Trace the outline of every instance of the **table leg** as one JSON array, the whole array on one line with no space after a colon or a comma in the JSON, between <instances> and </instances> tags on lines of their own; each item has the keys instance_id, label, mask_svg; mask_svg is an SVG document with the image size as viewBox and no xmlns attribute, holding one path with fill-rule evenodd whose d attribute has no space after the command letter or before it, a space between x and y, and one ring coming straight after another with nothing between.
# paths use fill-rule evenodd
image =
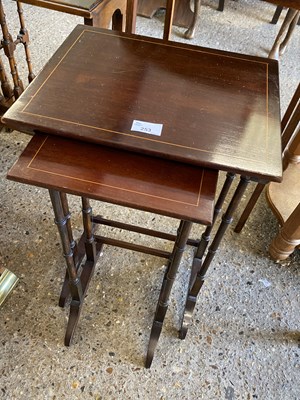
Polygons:
<instances>
[{"instance_id":1,"label":"table leg","mask_svg":"<svg viewBox=\"0 0 300 400\"><path fill-rule=\"evenodd\" d=\"M189 292L193 286L197 275L201 269L203 257L207 247L210 241L211 236L211 232L218 216L221 213L222 207L227 196L228 192L235 177L236 174L228 173L225 181L215 206L214 211L212 225L208 226L202 235L199 245L195 253L192 266L187 296L186 303L189 299ZM183 339L185 338L192 314L188 313L184 315L180 332L180 338Z\"/></svg>"},{"instance_id":2,"label":"table leg","mask_svg":"<svg viewBox=\"0 0 300 400\"><path fill-rule=\"evenodd\" d=\"M199 266L199 270L197 274L194 282L192 286L189 290L185 307L181 328L179 334L180 339L184 339L186 335L188 327L188 324L192 317L193 312L196 304L198 294L204 282L205 276L208 269L218 249L220 243L229 225L232 221L232 216L238 205L249 182L250 182L250 178L246 177L241 177L239 184L222 219L222 221L214 238L202 265Z\"/></svg>"},{"instance_id":3,"label":"table leg","mask_svg":"<svg viewBox=\"0 0 300 400\"><path fill-rule=\"evenodd\" d=\"M146 360L146 368L150 368L153 359L154 353L162 328L164 320L168 307L169 298L171 291L177 272L189 235L192 225L192 223L188 221L181 221L180 225L178 229L178 233L170 259L164 276L162 285L156 310L151 332Z\"/></svg>"},{"instance_id":4,"label":"table leg","mask_svg":"<svg viewBox=\"0 0 300 400\"><path fill-rule=\"evenodd\" d=\"M61 199L60 192L53 190L49 190L51 200L54 212L56 225L57 225L60 236L63 249L63 253L66 261L67 267L70 291L72 300L71 300L69 320L68 322L67 331L65 338L65 345L70 345L71 340L78 320L79 319L74 317L80 314L79 313L83 299L83 292L81 279L78 275L76 266L74 262L73 251L70 241L67 225L67 218L65 217Z\"/></svg>"},{"instance_id":5,"label":"table leg","mask_svg":"<svg viewBox=\"0 0 300 400\"><path fill-rule=\"evenodd\" d=\"M83 229L83 234L80 240L84 242L84 246L85 250L83 253L87 257L80 273L80 277L82 286L82 301L79 307L72 306L72 302L70 308L70 315L65 338L65 344L69 345L71 341L80 316L81 308L86 293L91 279L93 275L96 263L103 245L100 243L96 245L94 238L93 230L92 217L92 209L90 205L89 199L82 197L82 207Z\"/></svg>"},{"instance_id":6,"label":"table leg","mask_svg":"<svg viewBox=\"0 0 300 400\"><path fill-rule=\"evenodd\" d=\"M82 260L84 254L82 254L80 260L78 258L78 247L76 242L73 237L72 229L71 224L71 214L69 210L67 198L66 194L60 191L60 196L63 212L64 217L66 221L66 225L70 244L73 254L74 264L78 270L78 265ZM59 306L64 308L67 298L70 294L69 285L69 278L68 271L67 269L59 300Z\"/></svg>"}]
</instances>

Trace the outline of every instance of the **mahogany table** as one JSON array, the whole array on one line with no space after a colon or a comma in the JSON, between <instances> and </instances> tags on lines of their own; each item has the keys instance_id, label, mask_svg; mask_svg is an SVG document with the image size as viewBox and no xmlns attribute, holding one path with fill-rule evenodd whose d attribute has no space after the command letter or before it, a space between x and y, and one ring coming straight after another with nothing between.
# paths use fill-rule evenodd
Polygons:
<instances>
[{"instance_id":1,"label":"mahogany table","mask_svg":"<svg viewBox=\"0 0 300 400\"><path fill-rule=\"evenodd\" d=\"M184 338L206 272L215 254L250 179L262 182L280 181L282 173L278 71L278 63L274 60L237 54L93 28L78 26L55 54L40 74L5 115L3 121L12 128L32 134L38 132L79 140L117 149L122 153L136 152L147 161L160 163L162 158L176 163L176 168L183 163L199 168L227 171L227 178L215 206L212 225L207 228L196 248L180 337ZM67 224L68 210L65 199L59 192L75 193L89 197L96 197L94 182L100 174L90 179L85 191L78 191L76 179L68 186L56 183L58 178L55 171L51 180L26 177L28 170L21 160L8 176L12 179L44 186L55 191L56 195L52 194L52 201L60 229ZM159 301L151 333L146 365L150 367L168 304L164 295ZM214 238L204 258L213 224L216 220L235 174L241 174L241 179L235 191ZM65 166L64 154L54 140L54 150L43 153L53 167L61 171ZM71 158L77 175L85 174L86 165L85 156L80 154ZM35 153L38 146L35 141L25 154L32 169L36 164ZM72 296L78 302L78 291L74 290L78 278L70 273L74 282ZM193 184L200 173L196 171L185 179ZM196 221L191 215L187 215L183 206L181 219ZM69 248L64 250L67 262L71 263L72 255ZM189 226L184 223L183 243L187 239ZM167 298L172 284L168 281L168 289L162 291ZM198 222L209 223L209 218L199 218ZM35 172L45 173L45 164ZM93 156L95 167L101 159ZM71 175L68 168L64 174L66 179ZM56 150L60 156L52 163ZM75 146L71 141L65 148ZM120 204L116 193L114 202ZM83 209L90 210L85 201ZM132 198L127 205L132 206ZM162 208L161 213L168 215Z\"/></svg>"}]
</instances>

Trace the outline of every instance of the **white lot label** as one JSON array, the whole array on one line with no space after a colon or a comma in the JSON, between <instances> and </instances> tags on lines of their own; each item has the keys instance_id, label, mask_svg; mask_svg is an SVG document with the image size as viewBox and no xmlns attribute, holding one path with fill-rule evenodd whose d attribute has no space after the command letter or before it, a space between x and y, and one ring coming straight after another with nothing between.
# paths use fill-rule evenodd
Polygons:
<instances>
[{"instance_id":1,"label":"white lot label","mask_svg":"<svg viewBox=\"0 0 300 400\"><path fill-rule=\"evenodd\" d=\"M153 135L160 136L162 136L161 135L163 124L159 124L141 121L137 120L133 120L131 131L135 131Z\"/></svg>"}]
</instances>

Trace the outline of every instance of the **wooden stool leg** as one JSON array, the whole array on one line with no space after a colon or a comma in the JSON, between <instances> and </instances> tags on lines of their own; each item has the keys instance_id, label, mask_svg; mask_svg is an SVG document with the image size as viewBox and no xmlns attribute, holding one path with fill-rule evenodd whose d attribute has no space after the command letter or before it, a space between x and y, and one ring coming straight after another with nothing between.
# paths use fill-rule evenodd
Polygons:
<instances>
[{"instance_id":1,"label":"wooden stool leg","mask_svg":"<svg viewBox=\"0 0 300 400\"><path fill-rule=\"evenodd\" d=\"M160 294L151 331L146 361L146 368L150 368L153 359L154 353L162 328L164 320L168 307L169 298L171 291L177 272L189 235L192 225L192 223L188 221L181 221L178 231L178 233L170 259L164 276Z\"/></svg>"},{"instance_id":2,"label":"wooden stool leg","mask_svg":"<svg viewBox=\"0 0 300 400\"><path fill-rule=\"evenodd\" d=\"M210 241L212 229L218 216L220 215L224 202L227 196L229 190L235 177L236 174L228 173L225 181L215 206L213 218L212 225L208 226L202 235L201 239L194 256L193 261L190 278L188 289L186 303L188 300L189 292L194 284L196 277L200 270L202 265L202 261L207 247ZM185 338L190 320L190 315L187 314L185 319L183 320L180 332L180 338L183 339Z\"/></svg>"},{"instance_id":3,"label":"wooden stool leg","mask_svg":"<svg viewBox=\"0 0 300 400\"><path fill-rule=\"evenodd\" d=\"M183 317L182 324L179 334L180 339L184 339L186 335L188 327L188 324L192 317L193 311L194 310L199 292L204 282L205 276L208 269L218 249L220 243L229 225L232 221L232 216L238 205L247 186L251 179L247 177L242 177L237 188L223 217L220 225L213 241L195 279L194 283L189 291Z\"/></svg>"},{"instance_id":4,"label":"wooden stool leg","mask_svg":"<svg viewBox=\"0 0 300 400\"><path fill-rule=\"evenodd\" d=\"M279 59L279 56L283 55L284 52L286 48L287 44L291 37L293 31L298 20L299 16L299 11L290 8L287 13L286 17L283 23L277 36L273 46L269 54L269 58L278 59Z\"/></svg>"},{"instance_id":5,"label":"wooden stool leg","mask_svg":"<svg viewBox=\"0 0 300 400\"><path fill-rule=\"evenodd\" d=\"M275 260L283 260L287 258L295 249L300 243L300 202L297 207L286 221L277 236L273 240L270 245L269 250L271 257Z\"/></svg>"},{"instance_id":6,"label":"wooden stool leg","mask_svg":"<svg viewBox=\"0 0 300 400\"><path fill-rule=\"evenodd\" d=\"M55 222L58 228L60 234L63 251L67 266L70 289L72 299L70 307L70 312L66 334L65 339L65 345L69 347L78 321L78 318L83 299L83 293L82 284L77 272L75 264L67 227L67 221L65 217L61 201L60 192L53 190L49 190L51 200L55 217Z\"/></svg>"},{"instance_id":7,"label":"wooden stool leg","mask_svg":"<svg viewBox=\"0 0 300 400\"><path fill-rule=\"evenodd\" d=\"M201 0L194 0L194 12L192 24L190 26L186 31L184 35L186 39L191 39L194 37L196 25L199 15L199 13L201 5Z\"/></svg>"}]
</instances>

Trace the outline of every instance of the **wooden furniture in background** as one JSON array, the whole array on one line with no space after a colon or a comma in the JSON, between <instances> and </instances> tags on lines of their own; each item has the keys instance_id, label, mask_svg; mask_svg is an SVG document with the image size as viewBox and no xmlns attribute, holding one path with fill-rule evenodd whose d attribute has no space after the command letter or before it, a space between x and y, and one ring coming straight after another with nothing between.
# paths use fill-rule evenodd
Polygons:
<instances>
[{"instance_id":1,"label":"wooden furniture in background","mask_svg":"<svg viewBox=\"0 0 300 400\"><path fill-rule=\"evenodd\" d=\"M286 151L285 162L288 163L283 175L283 181L280 183L272 183L268 185L266 193L267 199L270 207L282 226L281 230L272 242L269 249L271 257L276 260L284 260L289 256L300 243L300 126L297 132Z\"/></svg>"},{"instance_id":2,"label":"wooden furniture in background","mask_svg":"<svg viewBox=\"0 0 300 400\"><path fill-rule=\"evenodd\" d=\"M68 230L68 209L63 191L168 215L175 215L182 220L177 241L165 274L150 336L146 365L150 366L162 327L174 278L192 221L214 224L236 173L242 175L210 247L211 226L207 228L200 241L193 242L196 248L180 337L185 337L197 298L206 274L250 179L262 181L280 181L282 173L278 70L278 63L273 60L226 52L78 25L19 100L8 111L3 120L9 127L30 133L41 132L45 134L69 137L63 146L62 139L48 137L41 143L34 140L8 176L13 179L49 188L66 258L72 298L70 319L67 340L71 339L83 298L80 282L72 251L73 239ZM199 180L199 173L209 174L208 169L228 171L227 177L215 206L213 217L207 213L197 218L198 205L206 198L210 207L214 193L210 185L215 185L216 175L212 174L209 180ZM87 245L92 239L90 232L91 214L88 202L84 199L83 204ZM99 156L101 150L86 141L115 148L109 157ZM94 251L89 244L85 251L91 261L89 269L95 264ZM112 181L106 171L111 164L116 173ZM118 189L127 176L132 187ZM158 186L160 191L156 194L151 184L162 176ZM183 199L178 195L181 184L187 191ZM200 196L196 203L193 188L196 183ZM184 176L180 172L181 168L195 168ZM146 198L141 197L140 192L145 190L145 181L148 188ZM163 208L161 198L168 198ZM132 162L130 157L136 157L140 161ZM90 278L85 275L81 278L86 282ZM166 167L162 162L175 163ZM75 144L75 139L82 140L81 144ZM133 156L128 150L141 154Z\"/></svg>"},{"instance_id":3,"label":"wooden furniture in background","mask_svg":"<svg viewBox=\"0 0 300 400\"><path fill-rule=\"evenodd\" d=\"M17 64L15 57L15 52L17 44L22 44L24 47L28 70L28 79L29 83L34 79L29 48L29 35L24 23L23 12L20 2L17 1L17 11L19 16L20 26L20 31L15 40L13 38L9 31L2 0L0 0L0 21L3 38L2 37L0 48L8 59L10 71L13 80L12 85L9 81L2 57L0 54L0 75L1 89L2 93L0 97L0 112L2 113L6 111L14 101L16 99L20 96L24 89L23 83L18 73Z\"/></svg>"},{"instance_id":4,"label":"wooden furniture in background","mask_svg":"<svg viewBox=\"0 0 300 400\"><path fill-rule=\"evenodd\" d=\"M189 27L192 22L194 14L190 7L190 0L177 0L175 5L174 16L174 22L173 20L174 25L185 27ZM167 0L138 0L138 5L137 10L137 14L145 17L152 18L156 11L162 8L167 8Z\"/></svg>"},{"instance_id":5,"label":"wooden furniture in background","mask_svg":"<svg viewBox=\"0 0 300 400\"><path fill-rule=\"evenodd\" d=\"M282 120L281 128L282 132L282 147L283 167L286 168L287 164L287 153L288 147L297 131L299 123L300 117L300 84L299 84ZM265 187L265 183L258 183L255 188L243 212L240 217L238 222L235 228L235 232L239 233L244 226L249 216L262 192Z\"/></svg>"},{"instance_id":6,"label":"wooden furniture in background","mask_svg":"<svg viewBox=\"0 0 300 400\"><path fill-rule=\"evenodd\" d=\"M21 2L28 4L74 15L79 16L84 18L84 24L86 25L99 27L108 29L112 24L112 29L122 31L135 32L135 17L137 0L60 0L24 0ZM128 20L125 27L125 21L128 14Z\"/></svg>"}]
</instances>

